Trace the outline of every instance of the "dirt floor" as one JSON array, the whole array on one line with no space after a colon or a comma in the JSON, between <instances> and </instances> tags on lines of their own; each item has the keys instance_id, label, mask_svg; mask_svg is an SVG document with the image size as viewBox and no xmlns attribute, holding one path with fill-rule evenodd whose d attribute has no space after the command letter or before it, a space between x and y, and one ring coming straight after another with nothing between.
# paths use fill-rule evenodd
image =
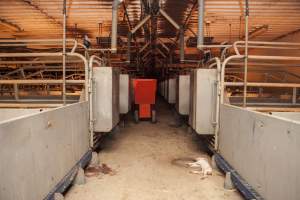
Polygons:
<instances>
[{"instance_id":1,"label":"dirt floor","mask_svg":"<svg viewBox=\"0 0 300 200\"><path fill-rule=\"evenodd\" d=\"M209 158L207 154L202 151L197 141L196 137L188 133L186 126L178 127L174 126L175 122L174 114L166 103L159 102L157 115L158 123L142 122L135 124L132 120L128 120L125 127L108 139L99 155L101 164L104 163L112 169L114 173L87 178L87 184L73 186L66 195L66 200L200 200L224 200L222 199L238 200L243 199L237 191L227 191L223 189L224 175L217 171L213 171L213 175L203 179L201 175L191 173L190 169L176 165L171 162L175 159L186 157L205 157Z\"/></svg>"}]
</instances>

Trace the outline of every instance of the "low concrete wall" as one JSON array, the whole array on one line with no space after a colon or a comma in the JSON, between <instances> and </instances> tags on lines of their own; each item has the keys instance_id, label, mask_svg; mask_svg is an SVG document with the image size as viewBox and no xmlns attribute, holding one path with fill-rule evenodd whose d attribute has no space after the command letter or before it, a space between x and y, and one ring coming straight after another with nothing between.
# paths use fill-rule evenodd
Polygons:
<instances>
[{"instance_id":1,"label":"low concrete wall","mask_svg":"<svg viewBox=\"0 0 300 200\"><path fill-rule=\"evenodd\" d=\"M88 102L83 102L64 107L59 108L7 121L0 123L0 200L40 200L44 198L57 183L58 183L89 149L88 114Z\"/></svg>"},{"instance_id":2,"label":"low concrete wall","mask_svg":"<svg viewBox=\"0 0 300 200\"><path fill-rule=\"evenodd\" d=\"M220 135L219 140L220 144L219 149L221 154L227 161L263 198L273 200L283 200L281 199L298 200L300 197L300 159L299 155L300 149L300 123L266 114L247 110L229 105L221 105Z\"/></svg>"},{"instance_id":3,"label":"low concrete wall","mask_svg":"<svg viewBox=\"0 0 300 200\"><path fill-rule=\"evenodd\" d=\"M300 122L300 113L298 112L272 112L272 116L273 115L280 117L286 118L292 120Z\"/></svg>"},{"instance_id":4,"label":"low concrete wall","mask_svg":"<svg viewBox=\"0 0 300 200\"><path fill-rule=\"evenodd\" d=\"M7 121L5 120L10 120L14 118L17 118L26 116L34 114L47 110L49 110L48 108L46 109L14 109L15 108L9 109L10 108L6 109L6 108L4 109L0 109L0 122Z\"/></svg>"}]
</instances>

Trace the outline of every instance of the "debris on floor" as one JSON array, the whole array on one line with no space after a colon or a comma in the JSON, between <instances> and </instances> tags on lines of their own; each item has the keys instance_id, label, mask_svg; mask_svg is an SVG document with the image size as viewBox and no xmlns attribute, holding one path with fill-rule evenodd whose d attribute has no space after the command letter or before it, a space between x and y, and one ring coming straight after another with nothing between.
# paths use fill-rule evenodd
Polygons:
<instances>
[{"instance_id":1,"label":"debris on floor","mask_svg":"<svg viewBox=\"0 0 300 200\"><path fill-rule=\"evenodd\" d=\"M101 164L103 165L95 166L90 166L86 168L85 172L85 176L88 177L96 177L100 175L101 173L103 174L107 174L112 176L116 174L116 171L112 169L106 164Z\"/></svg>"},{"instance_id":2,"label":"debris on floor","mask_svg":"<svg viewBox=\"0 0 300 200\"><path fill-rule=\"evenodd\" d=\"M180 158L172 160L172 164L175 165L182 167L193 169L189 172L195 174L201 174L202 176L202 178L206 178L208 175L212 175L212 168L210 164L209 163L207 158L201 157L196 158L182 157L184 158Z\"/></svg>"},{"instance_id":3,"label":"debris on floor","mask_svg":"<svg viewBox=\"0 0 300 200\"><path fill-rule=\"evenodd\" d=\"M212 168L209 163L207 159L202 157L196 158L196 161L194 162L192 162L188 164L190 168L191 168L195 169L191 171L191 173L198 174L202 174L203 176L203 178L205 178L209 175L212 175Z\"/></svg>"}]
</instances>

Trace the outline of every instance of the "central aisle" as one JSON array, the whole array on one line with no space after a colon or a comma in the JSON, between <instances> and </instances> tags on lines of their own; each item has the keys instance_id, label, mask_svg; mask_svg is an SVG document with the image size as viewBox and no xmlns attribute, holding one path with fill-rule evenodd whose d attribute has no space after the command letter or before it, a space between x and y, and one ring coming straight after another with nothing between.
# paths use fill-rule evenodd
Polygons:
<instances>
[{"instance_id":1,"label":"central aisle","mask_svg":"<svg viewBox=\"0 0 300 200\"><path fill-rule=\"evenodd\" d=\"M121 130L105 142L104 149L99 153L101 165L104 163L115 171L115 174L109 175L102 175L98 177L88 178L86 185L75 186L70 190L66 196L66 200L178 200L225 200L223 199L238 200L243 198L235 191L227 191L223 189L224 177L218 172L214 171L213 175L205 179L201 179L201 175L189 173L189 169L171 164L174 159L185 157L197 157L202 156L207 157L207 155L200 150L196 142L195 136L187 133L187 127L182 127L176 128L174 115L169 107L166 103L159 101L157 108L157 114L158 124L152 124L146 121L136 124L131 120L127 120L126 127Z\"/></svg>"}]
</instances>

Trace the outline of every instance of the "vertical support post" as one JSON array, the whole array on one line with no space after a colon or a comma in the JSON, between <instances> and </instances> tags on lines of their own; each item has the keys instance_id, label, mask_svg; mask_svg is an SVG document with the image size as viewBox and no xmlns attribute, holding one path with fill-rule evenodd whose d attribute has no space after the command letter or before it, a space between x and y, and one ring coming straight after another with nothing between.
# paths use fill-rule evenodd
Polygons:
<instances>
[{"instance_id":1,"label":"vertical support post","mask_svg":"<svg viewBox=\"0 0 300 200\"><path fill-rule=\"evenodd\" d=\"M205 7L204 9L205 4L204 0L198 0L198 30L197 47L198 49L202 49L204 44L204 17Z\"/></svg>"},{"instance_id":2,"label":"vertical support post","mask_svg":"<svg viewBox=\"0 0 300 200\"><path fill-rule=\"evenodd\" d=\"M248 0L245 0L245 50L244 67L244 84L243 101L243 107L246 107L247 103L247 90L248 72L248 51L249 33L249 4Z\"/></svg>"},{"instance_id":3,"label":"vertical support post","mask_svg":"<svg viewBox=\"0 0 300 200\"><path fill-rule=\"evenodd\" d=\"M121 1L122 0L115 0L113 1L112 10L112 25L111 42L111 49L112 53L116 53L117 51L117 40L118 24L118 8Z\"/></svg>"},{"instance_id":4,"label":"vertical support post","mask_svg":"<svg viewBox=\"0 0 300 200\"><path fill-rule=\"evenodd\" d=\"M14 84L14 88L15 100L19 100L19 93L18 88L18 84Z\"/></svg>"},{"instance_id":5,"label":"vertical support post","mask_svg":"<svg viewBox=\"0 0 300 200\"><path fill-rule=\"evenodd\" d=\"M297 88L293 88L292 102L292 103L294 106L297 102Z\"/></svg>"},{"instance_id":6,"label":"vertical support post","mask_svg":"<svg viewBox=\"0 0 300 200\"><path fill-rule=\"evenodd\" d=\"M131 44L132 36L131 32L128 32L128 36L127 49L127 57L128 63L131 63Z\"/></svg>"},{"instance_id":7,"label":"vertical support post","mask_svg":"<svg viewBox=\"0 0 300 200\"><path fill-rule=\"evenodd\" d=\"M66 105L66 19L67 21L66 16L66 1L68 0L63 0L63 90L62 94L63 98L63 105Z\"/></svg>"},{"instance_id":8,"label":"vertical support post","mask_svg":"<svg viewBox=\"0 0 300 200\"><path fill-rule=\"evenodd\" d=\"M180 62L184 62L185 58L185 53L184 49L185 45L184 36L184 28L181 28L180 31Z\"/></svg>"}]
</instances>

